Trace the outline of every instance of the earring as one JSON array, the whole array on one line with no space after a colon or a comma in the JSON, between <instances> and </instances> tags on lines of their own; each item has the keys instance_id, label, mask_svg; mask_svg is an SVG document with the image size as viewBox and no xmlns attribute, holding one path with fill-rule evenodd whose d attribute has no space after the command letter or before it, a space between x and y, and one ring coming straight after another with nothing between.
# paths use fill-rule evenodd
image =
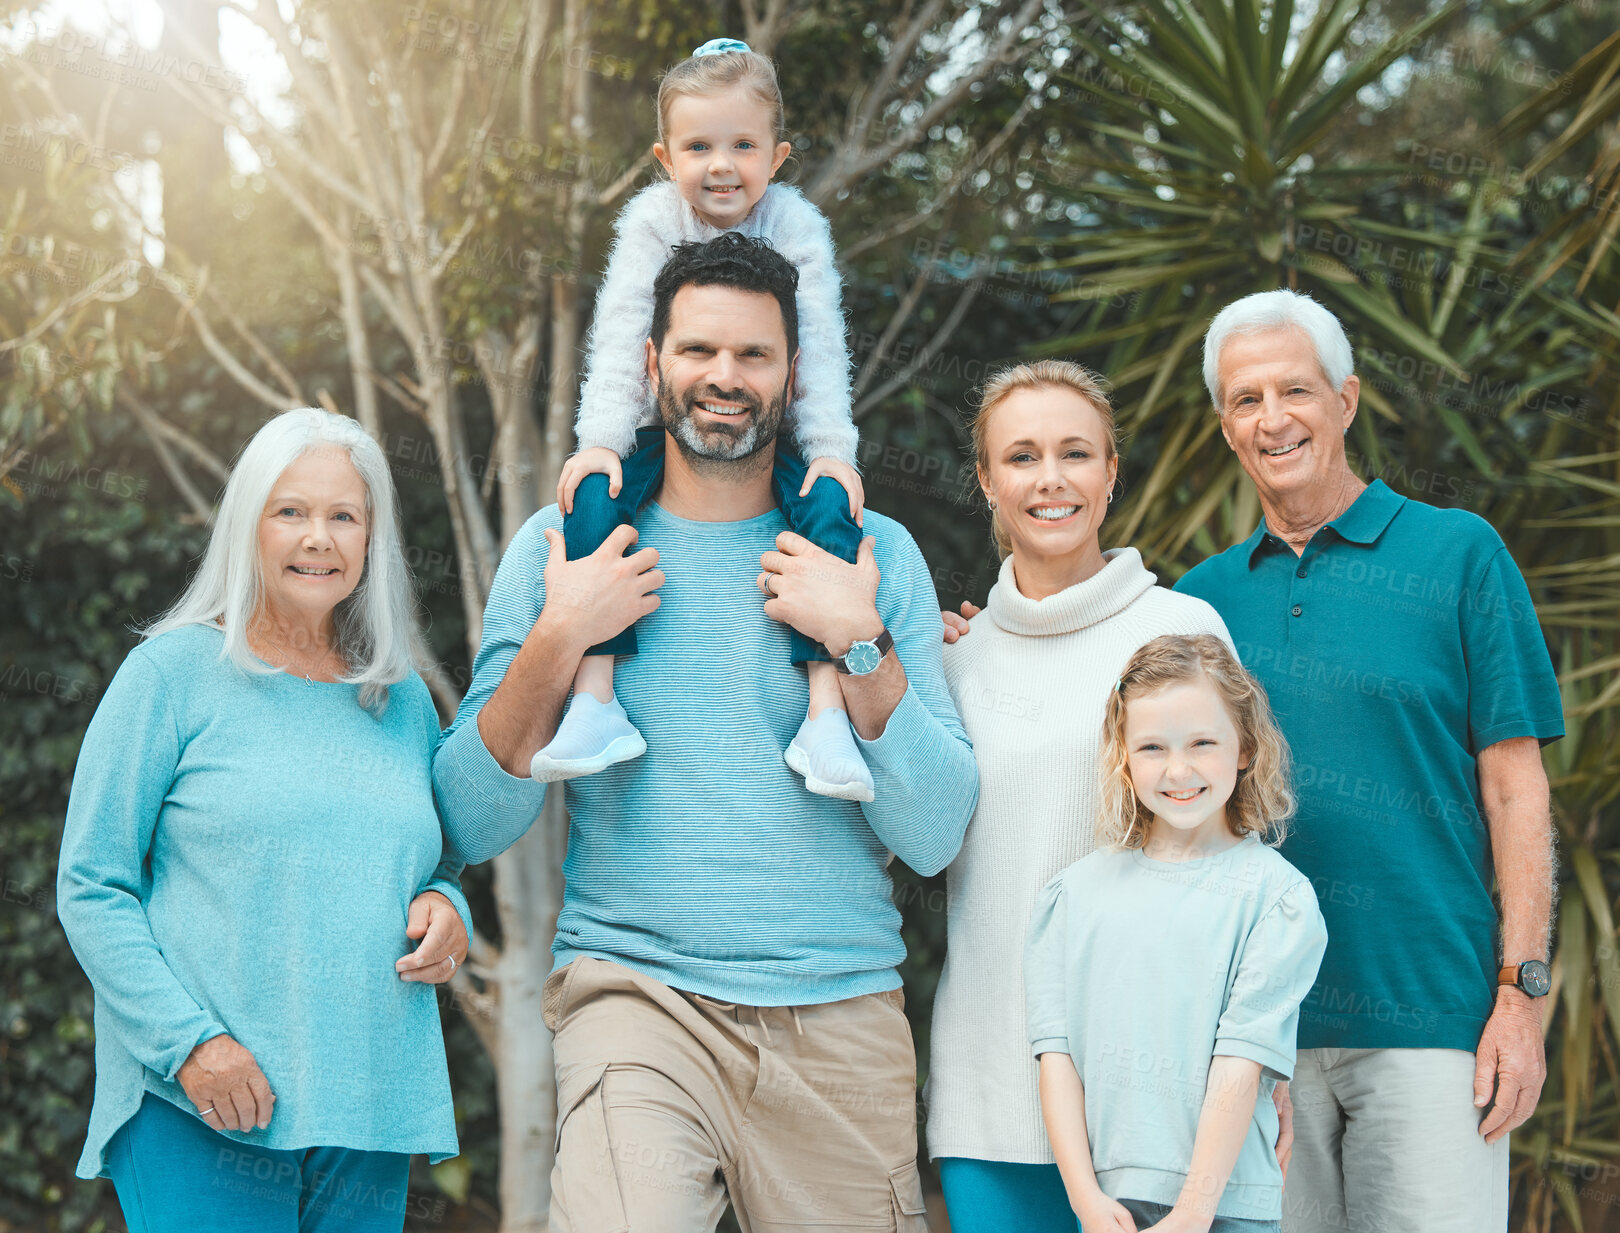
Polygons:
<instances>
[{"instance_id":1,"label":"earring","mask_svg":"<svg viewBox=\"0 0 1620 1233\"><path fill-rule=\"evenodd\" d=\"M988 507L991 512L995 512L997 508L996 502L992 498L986 497Z\"/></svg>"},{"instance_id":2,"label":"earring","mask_svg":"<svg viewBox=\"0 0 1620 1233\"><path fill-rule=\"evenodd\" d=\"M1108 491L1105 504L1111 504L1114 497L1114 491L1112 486Z\"/></svg>"}]
</instances>

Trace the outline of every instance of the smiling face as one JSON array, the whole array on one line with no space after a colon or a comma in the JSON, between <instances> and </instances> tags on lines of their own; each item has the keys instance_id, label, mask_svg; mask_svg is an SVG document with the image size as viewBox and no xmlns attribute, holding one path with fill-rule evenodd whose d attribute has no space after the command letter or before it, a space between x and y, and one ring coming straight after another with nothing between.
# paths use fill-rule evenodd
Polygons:
<instances>
[{"instance_id":1,"label":"smiling face","mask_svg":"<svg viewBox=\"0 0 1620 1233\"><path fill-rule=\"evenodd\" d=\"M681 286L670 302L669 324L660 349L647 345L649 380L653 382L664 424L687 458L732 462L750 457L774 442L784 415L794 371L794 358L790 356L780 305L772 294L721 286Z\"/></svg>"},{"instance_id":2,"label":"smiling face","mask_svg":"<svg viewBox=\"0 0 1620 1233\"><path fill-rule=\"evenodd\" d=\"M1011 543L1016 560L1027 563L1099 553L1097 538L1117 471L1117 457L1108 457L1108 428L1096 408L1080 393L1065 387L1050 386L1015 390L993 409L984 436L987 460L978 477Z\"/></svg>"},{"instance_id":3,"label":"smiling face","mask_svg":"<svg viewBox=\"0 0 1620 1233\"><path fill-rule=\"evenodd\" d=\"M1234 839L1226 820L1226 806L1234 790L1238 771L1250 761L1241 751L1238 730L1219 693L1207 679L1200 678L1131 698L1126 706L1124 735L1129 775L1139 801L1154 816L1149 841L1168 840L1179 846L1215 849L1226 846Z\"/></svg>"},{"instance_id":4,"label":"smiling face","mask_svg":"<svg viewBox=\"0 0 1620 1233\"><path fill-rule=\"evenodd\" d=\"M1332 389L1307 334L1294 328L1231 336L1222 349L1219 360L1220 417L1222 433L1266 503L1274 505L1339 485L1348 473L1343 438L1356 413L1360 382L1352 375L1340 390Z\"/></svg>"},{"instance_id":5,"label":"smiling face","mask_svg":"<svg viewBox=\"0 0 1620 1233\"><path fill-rule=\"evenodd\" d=\"M258 537L265 606L270 613L295 624L324 620L336 605L350 595L361 580L369 538L365 485L342 447L327 445L311 448L288 466L276 480L260 520Z\"/></svg>"},{"instance_id":6,"label":"smiling face","mask_svg":"<svg viewBox=\"0 0 1620 1233\"><path fill-rule=\"evenodd\" d=\"M715 93L678 96L669 103L665 120L665 140L655 144L652 151L672 179L681 195L704 221L719 229L729 229L741 223L762 197L772 178L792 149L788 142L776 142L774 109L760 102L746 87L739 85Z\"/></svg>"}]
</instances>

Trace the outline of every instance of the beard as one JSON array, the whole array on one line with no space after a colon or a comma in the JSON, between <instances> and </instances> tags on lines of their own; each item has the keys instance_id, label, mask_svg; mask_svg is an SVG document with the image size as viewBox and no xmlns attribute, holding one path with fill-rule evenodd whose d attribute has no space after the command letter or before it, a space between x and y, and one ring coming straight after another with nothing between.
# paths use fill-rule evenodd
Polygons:
<instances>
[{"instance_id":1,"label":"beard","mask_svg":"<svg viewBox=\"0 0 1620 1233\"><path fill-rule=\"evenodd\" d=\"M687 460L695 466L744 462L755 458L776 440L785 411L786 389L767 405L751 391L743 388L723 392L713 385L695 386L676 392L660 371L657 403L664 425ZM695 403L712 400L741 404L749 409L734 422L722 422L701 428L694 417Z\"/></svg>"}]
</instances>

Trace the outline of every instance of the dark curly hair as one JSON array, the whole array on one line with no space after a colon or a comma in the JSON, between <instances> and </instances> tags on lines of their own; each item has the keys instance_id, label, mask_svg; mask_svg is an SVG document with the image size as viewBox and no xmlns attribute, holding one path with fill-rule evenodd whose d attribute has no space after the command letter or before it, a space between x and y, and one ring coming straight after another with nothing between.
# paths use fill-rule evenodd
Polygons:
<instances>
[{"instance_id":1,"label":"dark curly hair","mask_svg":"<svg viewBox=\"0 0 1620 1233\"><path fill-rule=\"evenodd\" d=\"M721 286L774 295L780 307L790 357L798 351L797 268L766 241L727 231L709 241L678 244L655 279L651 341L660 350L668 329L671 304L676 293L684 286Z\"/></svg>"}]
</instances>

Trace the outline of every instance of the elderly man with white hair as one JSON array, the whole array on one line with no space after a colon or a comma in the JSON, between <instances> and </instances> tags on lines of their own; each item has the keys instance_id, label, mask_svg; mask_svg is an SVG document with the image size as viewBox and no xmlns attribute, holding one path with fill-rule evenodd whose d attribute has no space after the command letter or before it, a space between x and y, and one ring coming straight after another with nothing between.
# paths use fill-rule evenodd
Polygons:
<instances>
[{"instance_id":1,"label":"elderly man with white hair","mask_svg":"<svg viewBox=\"0 0 1620 1233\"><path fill-rule=\"evenodd\" d=\"M1282 853L1314 881L1331 940L1316 984L1301 1010L1293 1093L1295 1142L1282 1223L1288 1233L1400 1230L1471 1233L1506 1229L1509 1132L1532 1114L1546 1073L1538 998L1547 992L1554 857L1541 745L1564 734L1557 683L1526 585L1496 530L1471 512L1425 505L1352 473L1343 444L1359 403L1350 346L1335 316L1306 296L1282 290L1247 296L1218 313L1205 338L1204 375L1225 438L1256 488L1264 517L1250 538L1190 570L1177 589L1209 601L1225 620L1246 667L1264 683L1295 755L1300 814Z\"/></svg>"}]
</instances>

